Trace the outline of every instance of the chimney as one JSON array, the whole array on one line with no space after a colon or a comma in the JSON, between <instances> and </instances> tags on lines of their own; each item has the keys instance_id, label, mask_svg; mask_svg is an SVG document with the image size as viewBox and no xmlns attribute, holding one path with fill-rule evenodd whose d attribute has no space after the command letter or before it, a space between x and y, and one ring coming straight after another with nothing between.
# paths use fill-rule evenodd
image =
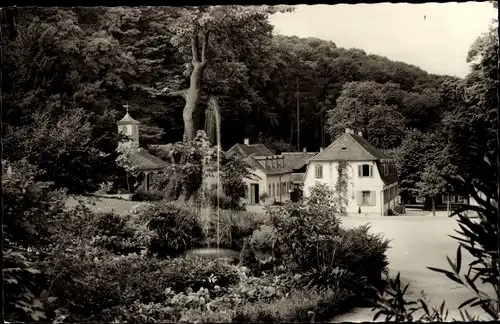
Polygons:
<instances>
[{"instance_id":1,"label":"chimney","mask_svg":"<svg viewBox=\"0 0 500 324\"><path fill-rule=\"evenodd\" d=\"M321 152L325 149L323 147L320 147L320 152Z\"/></svg>"},{"instance_id":2,"label":"chimney","mask_svg":"<svg viewBox=\"0 0 500 324\"><path fill-rule=\"evenodd\" d=\"M245 138L244 140L244 144L248 146L249 144L250 146L249 139L250 138Z\"/></svg>"},{"instance_id":3,"label":"chimney","mask_svg":"<svg viewBox=\"0 0 500 324\"><path fill-rule=\"evenodd\" d=\"M363 135L363 134L360 130L358 133L358 136L362 137Z\"/></svg>"},{"instance_id":4,"label":"chimney","mask_svg":"<svg viewBox=\"0 0 500 324\"><path fill-rule=\"evenodd\" d=\"M305 146L303 149L304 154L305 153L307 153L307 149Z\"/></svg>"},{"instance_id":5,"label":"chimney","mask_svg":"<svg viewBox=\"0 0 500 324\"><path fill-rule=\"evenodd\" d=\"M345 133L348 134L350 133L350 129L349 128L345 128Z\"/></svg>"}]
</instances>

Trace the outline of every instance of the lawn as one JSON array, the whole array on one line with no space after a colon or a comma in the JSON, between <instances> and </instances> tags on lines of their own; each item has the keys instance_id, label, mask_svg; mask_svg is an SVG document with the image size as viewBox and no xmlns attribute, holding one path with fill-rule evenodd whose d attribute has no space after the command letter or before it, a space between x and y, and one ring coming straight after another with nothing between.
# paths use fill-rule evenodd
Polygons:
<instances>
[{"instance_id":1,"label":"lawn","mask_svg":"<svg viewBox=\"0 0 500 324\"><path fill-rule=\"evenodd\" d=\"M420 291L424 290L429 300L438 306L444 299L450 310L448 321L453 317L460 318L457 308L464 301L474 296L467 289L451 281L444 275L428 270L426 266L449 269L449 265L446 260L446 254L454 261L458 243L447 235L456 234L453 229L458 229L457 222L453 219L439 213L438 216L407 216L371 218L361 217L350 217L342 218L343 226L352 227L368 223L372 224L371 231L379 233L383 233L388 239L392 240L391 247L388 251L389 267L392 277L399 271L405 284L410 281L410 292L415 296L419 296ZM352 322L372 321L374 312L369 308L356 308L350 312L336 318L333 322L354 321ZM463 250L463 268L471 261L472 257ZM481 309L474 309L471 313L478 316L482 314ZM376 321L383 321L382 317Z\"/></svg>"},{"instance_id":2,"label":"lawn","mask_svg":"<svg viewBox=\"0 0 500 324\"><path fill-rule=\"evenodd\" d=\"M120 214L124 214L131 210L132 207L139 203L122 199L108 198L86 197L69 197L67 201L66 206L69 208L73 207L77 205L79 199L82 199L86 204L89 207L94 211L101 211L112 208L116 213Z\"/></svg>"}]
</instances>

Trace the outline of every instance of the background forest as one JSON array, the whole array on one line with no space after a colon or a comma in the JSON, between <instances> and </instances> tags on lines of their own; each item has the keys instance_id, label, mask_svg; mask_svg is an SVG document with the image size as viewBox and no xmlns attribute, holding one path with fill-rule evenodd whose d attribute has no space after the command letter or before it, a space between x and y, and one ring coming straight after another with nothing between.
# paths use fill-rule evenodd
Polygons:
<instances>
[{"instance_id":1,"label":"background forest","mask_svg":"<svg viewBox=\"0 0 500 324\"><path fill-rule=\"evenodd\" d=\"M472 44L467 60L473 62L470 74L465 79L430 74L415 66L366 53L362 50L338 48L332 41L274 35L268 18L274 11L246 13L253 23L244 28L233 24L246 19L235 10L232 19L219 20L207 46L211 57L204 74L199 104L202 112L210 96L217 96L222 116L222 146L226 149L245 138L265 143L277 151L291 151L306 148L311 152L327 146L346 126L360 131L375 145L388 151L397 158L402 189L424 196L433 196L448 189L438 175L456 175L457 169L479 172L484 155L492 150L494 135L493 109L496 105L496 66L497 36L493 29ZM92 191L105 180L124 178L122 172L115 164L118 136L115 122L125 114L122 105L128 103L133 117L141 121L141 146L181 141L184 129L182 113L185 102L181 97L162 95L157 89L177 90L188 86L192 67L189 46L182 37L184 12L182 8L24 8L17 13L15 34L5 34L3 97L4 157L13 161L25 158L46 172L43 177L75 192ZM300 109L300 143L297 143L297 96ZM195 115L195 126L203 125L204 113ZM210 16L205 24L211 24L218 17Z\"/></svg>"}]
</instances>

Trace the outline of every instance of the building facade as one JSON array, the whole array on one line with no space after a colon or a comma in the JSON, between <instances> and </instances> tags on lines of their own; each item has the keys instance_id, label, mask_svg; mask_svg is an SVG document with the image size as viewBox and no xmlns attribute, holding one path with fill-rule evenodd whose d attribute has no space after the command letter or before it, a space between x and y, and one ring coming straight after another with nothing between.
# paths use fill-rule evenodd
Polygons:
<instances>
[{"instance_id":1,"label":"building facade","mask_svg":"<svg viewBox=\"0 0 500 324\"><path fill-rule=\"evenodd\" d=\"M284 202L290 199L289 193L292 188L291 176L292 170L285 165L283 156L276 155L268 148L262 144L250 144L246 138L243 144L237 143L226 152L227 157L237 156L245 160L252 168L252 175L248 178L242 179L245 183L247 192L246 199L247 204L269 204L275 202Z\"/></svg>"},{"instance_id":2,"label":"building facade","mask_svg":"<svg viewBox=\"0 0 500 324\"><path fill-rule=\"evenodd\" d=\"M375 215L383 216L389 214L389 210L394 210L399 192L398 178L396 174L395 161L369 143L360 133L356 134L350 129L346 129L346 132L325 149L310 159L307 168L304 178L304 195L307 197L315 183L322 183L334 190L336 195L342 195L345 202L345 209L348 214ZM345 187L340 190L336 190L341 183Z\"/></svg>"}]
</instances>

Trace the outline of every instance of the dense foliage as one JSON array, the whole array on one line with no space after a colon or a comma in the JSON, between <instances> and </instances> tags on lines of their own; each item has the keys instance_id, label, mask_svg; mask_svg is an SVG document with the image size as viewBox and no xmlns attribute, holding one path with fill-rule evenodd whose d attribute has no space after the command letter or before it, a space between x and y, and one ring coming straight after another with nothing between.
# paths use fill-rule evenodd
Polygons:
<instances>
[{"instance_id":1,"label":"dense foliage","mask_svg":"<svg viewBox=\"0 0 500 324\"><path fill-rule=\"evenodd\" d=\"M183 107L194 106L192 139L202 127L209 96L216 96L220 107L223 149L246 137L284 151L297 146L295 99L298 82L301 130L300 145L314 151L325 145L344 127L354 127L364 132L370 141L383 148L394 148L400 145L406 129L417 129L422 132L433 131L447 112L453 113L461 99L457 87L463 87L461 79L432 75L416 67L374 55L368 55L361 50L338 48L333 42L310 38L272 36L268 15L288 8L228 6L209 9L151 8L25 8L17 12L15 37L8 38L9 45L4 52L4 94L5 156L14 161L25 156L25 150L30 147L28 160L46 171L40 178L53 181L59 186L77 192L97 190L100 183L111 180L122 189L126 187L124 171L116 165L118 139L115 122L124 114L122 105L128 102L131 114L142 123L140 127L140 145L180 142L185 130ZM193 54L207 54L201 82L202 92L191 102L165 95L192 88L190 77L194 75ZM243 194L239 184L232 180L223 184L236 190L239 196ZM198 31L196 52L190 40L192 31Z\"/></svg>"}]
</instances>

